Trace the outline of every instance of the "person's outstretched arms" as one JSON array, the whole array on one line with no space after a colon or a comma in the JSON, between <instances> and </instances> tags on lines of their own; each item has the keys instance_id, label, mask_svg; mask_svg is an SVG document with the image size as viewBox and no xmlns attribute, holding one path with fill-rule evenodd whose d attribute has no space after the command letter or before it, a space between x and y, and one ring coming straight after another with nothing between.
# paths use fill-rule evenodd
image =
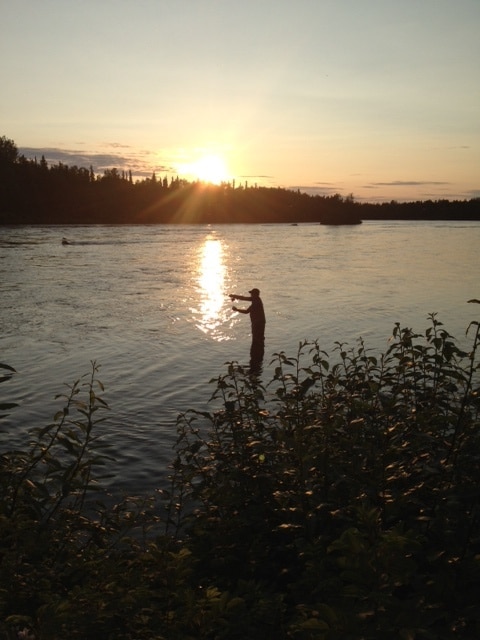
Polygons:
<instances>
[{"instance_id":1,"label":"person's outstretched arms","mask_svg":"<svg viewBox=\"0 0 480 640\"><path fill-rule=\"evenodd\" d=\"M252 301L252 297L250 296L244 296L237 294L229 294L229 296L232 301L237 300L248 301Z\"/></svg>"}]
</instances>

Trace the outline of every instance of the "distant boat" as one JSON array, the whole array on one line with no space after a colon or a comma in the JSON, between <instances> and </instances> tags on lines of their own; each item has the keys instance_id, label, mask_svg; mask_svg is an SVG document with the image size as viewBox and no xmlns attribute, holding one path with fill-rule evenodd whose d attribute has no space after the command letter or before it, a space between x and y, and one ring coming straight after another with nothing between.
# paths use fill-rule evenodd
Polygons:
<instances>
[{"instance_id":1,"label":"distant boat","mask_svg":"<svg viewBox=\"0 0 480 640\"><path fill-rule=\"evenodd\" d=\"M68 245L71 243L64 237L63 236L61 243L62 241L62 245Z\"/></svg>"}]
</instances>

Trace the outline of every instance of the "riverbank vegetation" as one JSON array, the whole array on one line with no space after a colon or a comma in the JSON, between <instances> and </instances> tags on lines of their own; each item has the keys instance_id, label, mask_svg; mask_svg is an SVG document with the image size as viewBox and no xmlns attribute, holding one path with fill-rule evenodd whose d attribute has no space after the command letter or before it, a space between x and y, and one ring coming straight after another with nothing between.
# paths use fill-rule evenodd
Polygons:
<instances>
[{"instance_id":1,"label":"riverbank vegetation","mask_svg":"<svg viewBox=\"0 0 480 640\"><path fill-rule=\"evenodd\" d=\"M3 136L0 140L0 225L29 224L136 224L173 223L302 223L350 224L369 219L480 220L480 198L461 201L446 200L403 203L394 202L379 204L357 203L352 195L344 197L338 194L322 196L281 188L270 188L232 182L216 185L157 176L153 173L151 177L134 181L131 172L110 168L98 176L91 167L68 166L62 163L49 165L44 158L30 160L20 155L14 142Z\"/></svg>"},{"instance_id":2,"label":"riverbank vegetation","mask_svg":"<svg viewBox=\"0 0 480 640\"><path fill-rule=\"evenodd\" d=\"M108 444L100 435L109 410L96 365L57 399L61 406L50 425L32 425L29 445L21 450L3 451L0 460L0 637L8 639L62 640L66 638L125 640L248 639L253 640L474 639L480 635L480 430L479 365L480 323L474 320L467 329L472 348L464 352L434 314L423 335L396 324L386 353L372 354L361 339L353 348L339 343L330 357L318 342L300 343L297 354L274 353L273 379L267 384L232 361L213 383L212 412L187 411L177 419L178 438L171 467L170 486L159 489L157 496L128 497L117 503L101 493L102 476L108 472ZM4 365L2 399L14 372ZM1 410L15 412L14 402L2 402Z\"/></svg>"}]
</instances>

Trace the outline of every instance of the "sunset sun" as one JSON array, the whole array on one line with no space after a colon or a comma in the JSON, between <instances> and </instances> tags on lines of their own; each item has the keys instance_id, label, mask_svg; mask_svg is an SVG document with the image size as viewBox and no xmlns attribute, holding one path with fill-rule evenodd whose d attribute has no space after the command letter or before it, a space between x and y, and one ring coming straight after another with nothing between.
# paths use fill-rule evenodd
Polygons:
<instances>
[{"instance_id":1,"label":"sunset sun","mask_svg":"<svg viewBox=\"0 0 480 640\"><path fill-rule=\"evenodd\" d=\"M188 174L194 179L215 184L219 184L230 179L227 164L222 156L215 154L207 154L202 156L193 162L182 166L182 173Z\"/></svg>"}]
</instances>

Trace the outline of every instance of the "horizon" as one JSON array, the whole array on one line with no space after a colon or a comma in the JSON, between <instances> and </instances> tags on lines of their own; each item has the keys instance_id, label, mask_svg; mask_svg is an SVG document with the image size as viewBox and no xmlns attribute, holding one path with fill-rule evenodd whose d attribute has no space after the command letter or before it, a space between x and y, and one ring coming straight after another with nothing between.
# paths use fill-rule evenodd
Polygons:
<instances>
[{"instance_id":1,"label":"horizon","mask_svg":"<svg viewBox=\"0 0 480 640\"><path fill-rule=\"evenodd\" d=\"M413 204L425 202L438 202L447 201L452 203L463 202L480 199L480 194L469 197L428 197L416 199L399 199L386 197L378 200L373 200L357 198L354 194L342 194L332 190L323 192L320 187L267 185L249 182L249 176L244 176L239 179L234 177L226 177L222 176L220 180L212 179L207 175L201 175L201 168L200 175L196 175L167 171L158 174L154 169L155 178L159 182L166 178L167 180L184 179L186 184L192 185L196 183L215 186L228 185L234 188L249 188L282 189L289 191L304 193L310 196L317 196L327 198L340 196L344 201L351 200L359 204L367 204L376 205L396 203L401 204ZM152 178L152 172L145 171L141 174L134 174L128 165L110 164L101 167L102 170L95 170L92 163L86 164L89 156L82 156L84 163L73 162L74 157L59 150L52 155L47 153L52 150L34 149L24 149L18 148L19 156L24 156L27 160L39 162L39 156L44 158L50 168L61 162L67 166L88 169L92 168L97 179L101 179L105 172L111 169L115 169L124 174L126 180L130 174L134 183L139 183ZM91 157L94 162L99 156L95 154ZM112 163L115 158L111 156Z\"/></svg>"},{"instance_id":2,"label":"horizon","mask_svg":"<svg viewBox=\"0 0 480 640\"><path fill-rule=\"evenodd\" d=\"M480 46L477 35L480 18L480 4L475 0L433 0L378 3L368 0L361 4L353 0L301 0L296 4L248 0L240 6L229 0L168 5L157 0L144 0L140 6L122 1L102 6L90 0L76 6L53 0L39 4L31 0L21 0L0 9L3 27L1 72L3 91L0 101L3 135L13 140L24 157L93 168L98 175L111 168L132 172L134 179L162 176L283 188L326 196L337 194L363 202L406 202L428 200L467 200L480 197L480 83Z\"/></svg>"}]
</instances>

